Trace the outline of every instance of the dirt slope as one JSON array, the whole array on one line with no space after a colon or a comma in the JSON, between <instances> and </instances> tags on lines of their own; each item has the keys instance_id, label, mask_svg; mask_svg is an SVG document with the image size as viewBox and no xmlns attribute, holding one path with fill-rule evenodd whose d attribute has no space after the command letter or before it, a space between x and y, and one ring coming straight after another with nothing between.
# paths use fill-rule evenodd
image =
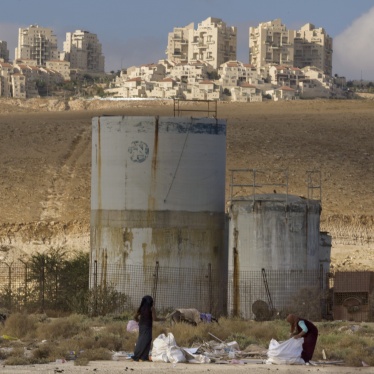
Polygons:
<instances>
[{"instance_id":1,"label":"dirt slope","mask_svg":"<svg viewBox=\"0 0 374 374\"><path fill-rule=\"evenodd\" d=\"M237 168L276 169L289 169L289 193L307 196L306 170L320 169L322 173L322 219L321 230L330 232L333 237L333 261L335 267L347 269L374 269L374 103L369 100L341 101L308 101L247 103L223 103L218 105L218 117L227 119L227 171ZM126 115L173 115L173 104L169 102L125 102L79 101L67 103L56 100L0 100L0 213L0 259L12 253L17 257L22 253L54 247L64 246L69 249L89 249L90 185L91 144L91 118L101 114Z\"/></svg>"}]
</instances>

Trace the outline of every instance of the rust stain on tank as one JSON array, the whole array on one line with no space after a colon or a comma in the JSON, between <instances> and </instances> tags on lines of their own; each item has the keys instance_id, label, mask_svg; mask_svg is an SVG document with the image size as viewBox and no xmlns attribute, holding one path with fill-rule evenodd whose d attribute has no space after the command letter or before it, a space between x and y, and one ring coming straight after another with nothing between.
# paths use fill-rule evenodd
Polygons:
<instances>
[{"instance_id":1,"label":"rust stain on tank","mask_svg":"<svg viewBox=\"0 0 374 374\"><path fill-rule=\"evenodd\" d=\"M102 185L101 181L102 177L102 170L101 149L101 128L100 117L98 117L98 136L96 152L97 174L98 172L98 187L97 185L98 191L98 210L101 211L102 207L102 188L101 190Z\"/></svg>"},{"instance_id":2,"label":"rust stain on tank","mask_svg":"<svg viewBox=\"0 0 374 374\"><path fill-rule=\"evenodd\" d=\"M133 248L133 240L134 236L132 231L128 228L124 228L122 232L123 252L123 259L125 264L126 262L126 261L129 255Z\"/></svg>"},{"instance_id":3,"label":"rust stain on tank","mask_svg":"<svg viewBox=\"0 0 374 374\"><path fill-rule=\"evenodd\" d=\"M151 174L150 191L148 199L148 211L150 214L150 212L155 210L155 196L157 184L156 177L157 179L158 152L159 130L159 118L157 115L155 118L155 127L154 142L152 158L151 170ZM149 219L152 217L148 217Z\"/></svg>"},{"instance_id":4,"label":"rust stain on tank","mask_svg":"<svg viewBox=\"0 0 374 374\"><path fill-rule=\"evenodd\" d=\"M238 316L239 314L239 305L240 301L239 290L239 254L237 249L238 241L238 231L235 227L233 234L234 239L233 256L233 312L234 316Z\"/></svg>"},{"instance_id":5,"label":"rust stain on tank","mask_svg":"<svg viewBox=\"0 0 374 374\"><path fill-rule=\"evenodd\" d=\"M101 126L100 117L98 117L97 139L97 143L95 146L95 163L96 161L98 179L97 184L97 194L98 208L96 212L95 220L96 224L96 227L94 231L94 248L95 254L91 253L91 269L93 265L92 261L98 260L99 259L102 243L102 185L101 181L102 177L102 169L101 146Z\"/></svg>"},{"instance_id":6,"label":"rust stain on tank","mask_svg":"<svg viewBox=\"0 0 374 374\"><path fill-rule=\"evenodd\" d=\"M106 249L102 249L101 257L102 255L101 264L101 278L100 282L101 286L106 287L107 283L107 251Z\"/></svg>"}]
</instances>

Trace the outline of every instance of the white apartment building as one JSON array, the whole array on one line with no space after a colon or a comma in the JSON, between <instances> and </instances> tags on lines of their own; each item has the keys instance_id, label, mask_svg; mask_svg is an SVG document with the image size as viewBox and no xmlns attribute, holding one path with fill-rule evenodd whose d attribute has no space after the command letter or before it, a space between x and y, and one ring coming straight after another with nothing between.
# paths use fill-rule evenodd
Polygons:
<instances>
[{"instance_id":1,"label":"white apartment building","mask_svg":"<svg viewBox=\"0 0 374 374\"><path fill-rule=\"evenodd\" d=\"M0 96L3 97L11 97L12 95L12 89L11 91L12 81L13 67L11 64L4 62L0 62Z\"/></svg>"},{"instance_id":2,"label":"white apartment building","mask_svg":"<svg viewBox=\"0 0 374 374\"><path fill-rule=\"evenodd\" d=\"M21 98L26 99L27 96L26 91L26 77L22 74L18 73L14 73L11 78L12 84L12 89L13 97L16 98Z\"/></svg>"},{"instance_id":3,"label":"white apartment building","mask_svg":"<svg viewBox=\"0 0 374 374\"><path fill-rule=\"evenodd\" d=\"M294 44L294 66L301 68L308 66L314 66L323 71L325 74L332 75L332 61L333 43L332 39L323 28L316 28L312 23L306 23L297 33Z\"/></svg>"},{"instance_id":4,"label":"white apartment building","mask_svg":"<svg viewBox=\"0 0 374 374\"><path fill-rule=\"evenodd\" d=\"M309 23L305 24L300 30L289 30L282 24L280 18L266 23L260 23L258 27L250 27L249 32L250 62L258 68L267 65L283 65L294 66L300 68L307 66L315 66L322 70L327 74L332 75L332 38L328 36L323 28L315 28L315 26Z\"/></svg>"},{"instance_id":5,"label":"white apartment building","mask_svg":"<svg viewBox=\"0 0 374 374\"><path fill-rule=\"evenodd\" d=\"M213 82L214 81L207 80L201 81L189 86L189 88L184 93L185 98L188 100L219 100L221 95L221 87Z\"/></svg>"},{"instance_id":6,"label":"white apartment building","mask_svg":"<svg viewBox=\"0 0 374 374\"><path fill-rule=\"evenodd\" d=\"M166 73L166 69L164 65L162 64L144 64L140 66L134 66L127 68L127 79L135 78L140 77L142 80L147 81L159 81L165 78Z\"/></svg>"},{"instance_id":7,"label":"white apartment building","mask_svg":"<svg viewBox=\"0 0 374 374\"><path fill-rule=\"evenodd\" d=\"M309 66L302 68L305 78L302 82L299 83L300 97L308 99L309 98L317 98L315 97L324 98L329 98L333 96L333 79L331 76L324 74L323 70L317 68L313 66Z\"/></svg>"},{"instance_id":8,"label":"white apartment building","mask_svg":"<svg viewBox=\"0 0 374 374\"><path fill-rule=\"evenodd\" d=\"M281 66L271 66L269 69L269 76L272 84L279 86L288 86L292 88L296 89L301 81L305 79L305 74L301 69L289 66L285 66L279 65Z\"/></svg>"},{"instance_id":9,"label":"white apartment building","mask_svg":"<svg viewBox=\"0 0 374 374\"><path fill-rule=\"evenodd\" d=\"M14 64L14 73L18 73L24 76L25 76L25 83L26 97L29 98L35 97L39 97L39 95L38 90L36 86L36 82L40 80L41 74L39 68L35 66L31 66L23 64Z\"/></svg>"},{"instance_id":10,"label":"white apartment building","mask_svg":"<svg viewBox=\"0 0 374 374\"><path fill-rule=\"evenodd\" d=\"M280 65L285 64L293 66L294 61L294 40L296 36L296 30L289 30L282 24L280 18L266 23L260 23L258 27L250 27L249 30L250 63L257 67L269 64Z\"/></svg>"},{"instance_id":11,"label":"white apartment building","mask_svg":"<svg viewBox=\"0 0 374 374\"><path fill-rule=\"evenodd\" d=\"M46 62L46 68L56 72L60 75L61 75L64 81L70 81L70 62L66 61L56 60L51 60Z\"/></svg>"},{"instance_id":12,"label":"white apartment building","mask_svg":"<svg viewBox=\"0 0 374 374\"><path fill-rule=\"evenodd\" d=\"M212 66L204 62L195 62L197 63L177 64L170 69L170 75L181 82L191 84L208 78L209 74L213 72L214 70Z\"/></svg>"},{"instance_id":13,"label":"white apartment building","mask_svg":"<svg viewBox=\"0 0 374 374\"><path fill-rule=\"evenodd\" d=\"M210 17L200 23L195 31L193 22L186 27L174 28L173 32L169 33L168 38L168 46L166 52L169 60L176 63L194 63L200 61L208 62L214 69L218 69L221 64L227 61L236 59L237 45L237 28L227 26L221 19Z\"/></svg>"},{"instance_id":14,"label":"white apartment building","mask_svg":"<svg viewBox=\"0 0 374 374\"><path fill-rule=\"evenodd\" d=\"M38 66L45 66L46 61L56 59L58 58L57 42L57 38L52 29L40 27L37 25L32 25L27 28L19 28L18 45L15 51L15 59L29 59L36 60Z\"/></svg>"},{"instance_id":15,"label":"white apartment building","mask_svg":"<svg viewBox=\"0 0 374 374\"><path fill-rule=\"evenodd\" d=\"M174 28L173 32L168 34L168 45L166 51L168 61L172 61L178 64L186 64L188 61L188 56L189 44L193 37L194 27L194 23L190 23L190 24L184 27L178 27Z\"/></svg>"},{"instance_id":16,"label":"white apartment building","mask_svg":"<svg viewBox=\"0 0 374 374\"><path fill-rule=\"evenodd\" d=\"M250 83L257 83L263 79L257 72L256 68L252 65L243 63L239 61L228 61L221 65L218 71L220 77L220 81L224 90L225 88L230 89L231 87L240 86L243 82Z\"/></svg>"},{"instance_id":17,"label":"white apartment building","mask_svg":"<svg viewBox=\"0 0 374 374\"><path fill-rule=\"evenodd\" d=\"M80 70L85 72L104 73L105 60L102 51L102 46L98 39L96 34L81 30L77 30L74 32L70 32L66 33L66 40L63 44L63 51L60 55L60 60L70 61L70 68Z\"/></svg>"},{"instance_id":18,"label":"white apartment building","mask_svg":"<svg viewBox=\"0 0 374 374\"><path fill-rule=\"evenodd\" d=\"M181 95L182 91L181 86L177 84L177 82L173 79L169 78L165 78L161 81L157 82L155 82L151 90L146 90L146 94L148 98L173 98L178 97Z\"/></svg>"},{"instance_id":19,"label":"white apartment building","mask_svg":"<svg viewBox=\"0 0 374 374\"><path fill-rule=\"evenodd\" d=\"M204 61L210 64L214 69L218 69L220 65L227 61L236 60L237 48L237 28L228 26L220 19L210 17L198 24L198 28L193 33L193 37L192 42L190 39L188 55L189 53L188 61L191 62Z\"/></svg>"},{"instance_id":20,"label":"white apartment building","mask_svg":"<svg viewBox=\"0 0 374 374\"><path fill-rule=\"evenodd\" d=\"M9 51L7 46L7 42L5 41L0 40L0 59L2 59L4 63L5 62L9 62Z\"/></svg>"},{"instance_id":21,"label":"white apartment building","mask_svg":"<svg viewBox=\"0 0 374 374\"><path fill-rule=\"evenodd\" d=\"M243 83L239 86L233 87L230 89L231 95L231 101L248 102L261 102L262 100L262 91L256 87L256 86L246 82L244 83Z\"/></svg>"},{"instance_id":22,"label":"white apartment building","mask_svg":"<svg viewBox=\"0 0 374 374\"><path fill-rule=\"evenodd\" d=\"M28 59L17 59L12 63L15 65L17 65L22 64L20 65L35 66L35 67L37 66L37 62L36 60Z\"/></svg>"}]
</instances>

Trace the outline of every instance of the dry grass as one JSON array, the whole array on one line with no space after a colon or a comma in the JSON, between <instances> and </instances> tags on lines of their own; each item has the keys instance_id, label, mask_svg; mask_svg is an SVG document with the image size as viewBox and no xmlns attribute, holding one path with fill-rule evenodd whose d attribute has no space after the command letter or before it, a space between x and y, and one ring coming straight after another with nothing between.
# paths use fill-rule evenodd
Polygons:
<instances>
[{"instance_id":1,"label":"dry grass","mask_svg":"<svg viewBox=\"0 0 374 374\"><path fill-rule=\"evenodd\" d=\"M22 365L49 362L53 362L57 359L76 359L75 364L83 366L94 360L110 360L113 351L122 351L133 352L137 338L137 334L126 332L127 322L106 317L93 319L78 315L55 319L19 314L13 314L6 322L5 326L0 328L0 335L6 334L20 338L16 341L1 340L0 345L11 349L10 353L2 354L1 358L6 365ZM204 324L194 326L184 323L177 324L172 326L166 323L155 323L153 334L154 338L163 333L173 333L179 346L190 347L199 345L204 342L215 340L209 333L223 341L236 341L242 350L253 344L266 349L271 339L284 340L288 338L289 328L288 324L283 320L260 322L237 319L221 318L218 323ZM374 366L374 326L367 324L354 324L346 322L322 322L317 324L320 332L313 360L322 360L322 350L326 355L328 360L343 360L346 366L362 366L362 361Z\"/></svg>"},{"instance_id":2,"label":"dry grass","mask_svg":"<svg viewBox=\"0 0 374 374\"><path fill-rule=\"evenodd\" d=\"M19 339L27 337L31 338L35 337L35 333L36 327L38 320L35 315L31 315L18 313L14 313L7 318L5 326L3 330L3 334L19 338Z\"/></svg>"}]
</instances>

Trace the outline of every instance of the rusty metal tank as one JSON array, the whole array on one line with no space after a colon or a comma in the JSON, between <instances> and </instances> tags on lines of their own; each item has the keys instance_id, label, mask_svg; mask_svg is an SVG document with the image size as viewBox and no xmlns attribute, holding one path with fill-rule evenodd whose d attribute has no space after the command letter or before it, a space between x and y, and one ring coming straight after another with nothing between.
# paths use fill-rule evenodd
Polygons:
<instances>
[{"instance_id":1,"label":"rusty metal tank","mask_svg":"<svg viewBox=\"0 0 374 374\"><path fill-rule=\"evenodd\" d=\"M118 290L124 289L123 280L118 280L123 271L127 276L126 292L135 298L144 292L151 293L152 283L145 289L139 286L148 283L149 268L179 268L224 270L224 256L226 135L226 121L213 118L101 116L92 119L91 249L91 286L93 282L93 272L97 271L101 275L94 281L114 284ZM164 285L170 288L179 286L169 279ZM128 275L137 268L136 277ZM160 280L157 285L159 293L162 285Z\"/></svg>"}]
</instances>

